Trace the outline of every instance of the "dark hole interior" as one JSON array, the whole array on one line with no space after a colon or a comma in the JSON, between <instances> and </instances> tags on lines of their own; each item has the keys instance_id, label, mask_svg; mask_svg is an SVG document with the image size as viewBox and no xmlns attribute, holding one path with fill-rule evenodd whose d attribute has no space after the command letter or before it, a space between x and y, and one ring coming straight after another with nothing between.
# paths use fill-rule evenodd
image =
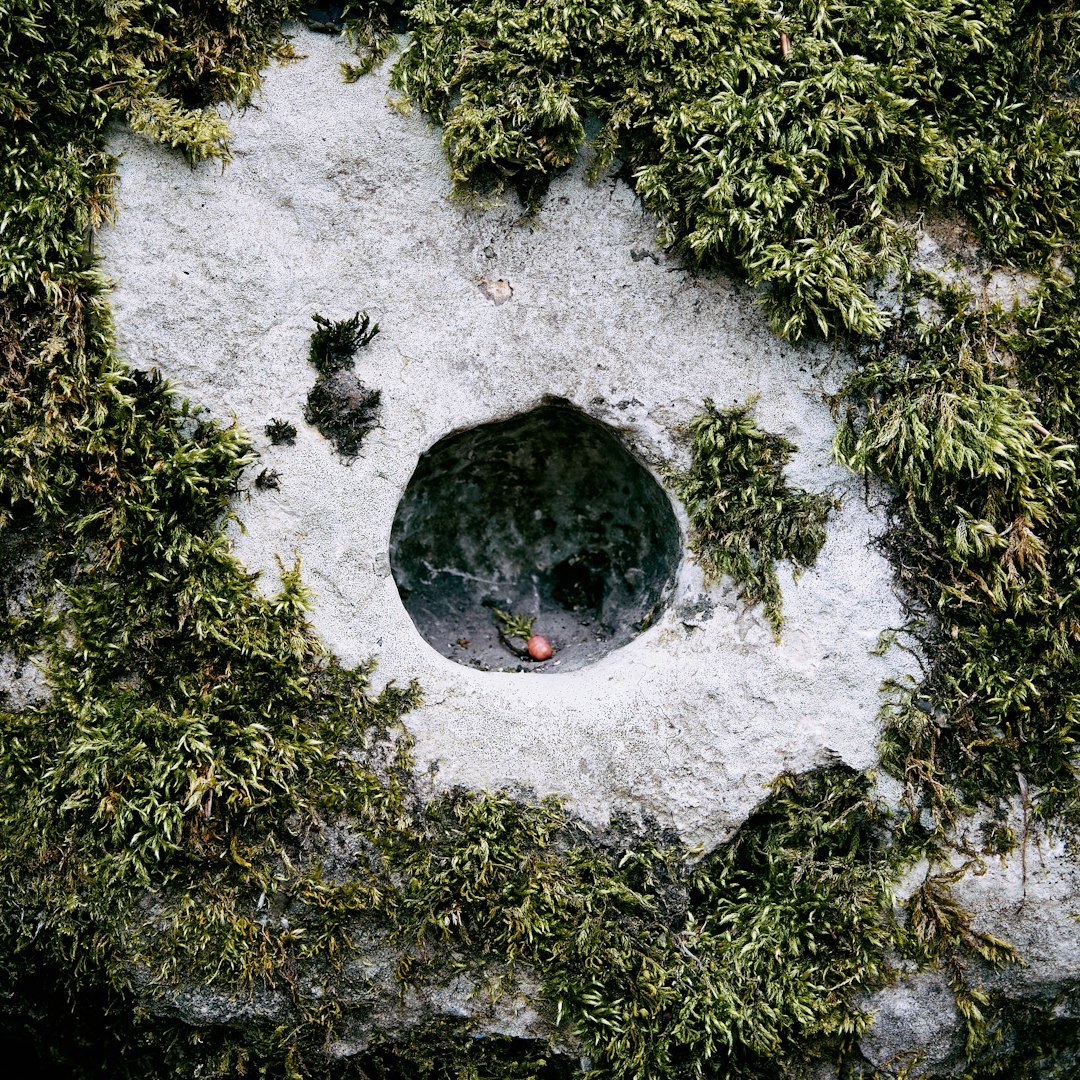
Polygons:
<instances>
[{"instance_id":1,"label":"dark hole interior","mask_svg":"<svg viewBox=\"0 0 1080 1080\"><path fill-rule=\"evenodd\" d=\"M440 653L460 663L488 670L563 671L581 667L627 642L658 618L673 584L681 555L681 536L670 501L651 473L630 453L611 429L566 405L546 405L512 419L481 426L446 437L422 455L399 505L391 535L390 562L403 603L423 637ZM555 651L550 659L535 662L527 653L525 638L507 635L495 611L535 618L533 633L547 637Z\"/></svg>"}]
</instances>

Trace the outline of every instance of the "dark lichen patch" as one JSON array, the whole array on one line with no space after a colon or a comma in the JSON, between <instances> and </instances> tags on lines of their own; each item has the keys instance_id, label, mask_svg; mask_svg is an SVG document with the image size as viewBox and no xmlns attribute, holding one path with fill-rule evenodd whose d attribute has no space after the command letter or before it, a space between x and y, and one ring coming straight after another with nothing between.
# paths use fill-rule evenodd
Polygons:
<instances>
[{"instance_id":1,"label":"dark lichen patch","mask_svg":"<svg viewBox=\"0 0 1080 1080\"><path fill-rule=\"evenodd\" d=\"M356 456L366 435L378 425L381 391L366 387L353 370L355 353L370 344L379 331L378 323L372 324L366 312L358 313L345 320L331 321L318 314L312 315L318 329L312 334L309 359L319 373L316 382L308 394L303 417L334 444L339 453L346 457Z\"/></svg>"},{"instance_id":2,"label":"dark lichen patch","mask_svg":"<svg viewBox=\"0 0 1080 1080\"><path fill-rule=\"evenodd\" d=\"M381 391L366 387L352 371L342 371L328 377L321 375L309 392L304 410L304 418L332 442L339 453L348 458L354 457L358 454L364 438L379 425Z\"/></svg>"},{"instance_id":3,"label":"dark lichen patch","mask_svg":"<svg viewBox=\"0 0 1080 1080\"><path fill-rule=\"evenodd\" d=\"M790 562L794 577L803 569L813 565L825 540L825 522L836 501L828 494L813 494L788 486L782 470L797 447L783 437L760 430L751 413L752 404L719 409L707 399L704 413L691 421L692 459L689 469L677 479L679 493L686 505L692 523L691 544L707 576L731 575L739 585L741 598L749 605L762 603L777 640L783 626L781 589L776 565L781 559Z\"/></svg>"},{"instance_id":4,"label":"dark lichen patch","mask_svg":"<svg viewBox=\"0 0 1080 1080\"><path fill-rule=\"evenodd\" d=\"M293 423L276 418L272 418L263 429L273 445L294 445L297 434L297 429Z\"/></svg>"}]
</instances>

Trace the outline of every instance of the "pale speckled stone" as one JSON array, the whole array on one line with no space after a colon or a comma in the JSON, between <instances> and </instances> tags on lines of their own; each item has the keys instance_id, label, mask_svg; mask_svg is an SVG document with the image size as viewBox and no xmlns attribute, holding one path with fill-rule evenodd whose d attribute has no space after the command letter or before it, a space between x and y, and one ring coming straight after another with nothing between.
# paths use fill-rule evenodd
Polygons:
<instances>
[{"instance_id":1,"label":"pale speckled stone","mask_svg":"<svg viewBox=\"0 0 1080 1080\"><path fill-rule=\"evenodd\" d=\"M1005 858L988 857L977 873L968 873L953 887L957 899L975 914L974 930L1007 940L1019 951L1023 966L1009 965L987 978L987 984L1013 998L1041 1005L1058 1005L1063 1016L1080 1007L1080 861L1076 834L1047 835L1045 829L1029 821L1025 841ZM1009 821L1019 840L1025 837L1024 817L1016 805Z\"/></svg>"},{"instance_id":2,"label":"pale speckled stone","mask_svg":"<svg viewBox=\"0 0 1080 1080\"><path fill-rule=\"evenodd\" d=\"M50 698L50 690L42 669L40 659L21 660L10 654L0 652L0 706L16 710L43 706Z\"/></svg>"},{"instance_id":3,"label":"pale speckled stone","mask_svg":"<svg viewBox=\"0 0 1080 1080\"><path fill-rule=\"evenodd\" d=\"M1008 821L1019 839L1026 835L1026 844L1005 857L985 856L970 863L969 870L952 886L954 898L973 915L973 930L1009 942L1022 959L996 970L974 961L968 966L971 982L1006 1001L1035 1008L1056 1020L1080 1018L1080 869L1075 840L1067 834L1050 836L1029 820L1027 830L1018 797ZM907 1064L909 1076L944 1076L964 1072L964 1029L944 972L927 970L899 980L897 984L870 995L861 1005L875 1015L871 1026L858 1042L862 1053L875 1068ZM944 872L923 862L913 866L895 891L898 900L906 900L931 872ZM969 848L978 848L981 818L966 820L959 829ZM1080 1067L1080 1048L1075 1048L1076 1064ZM955 867L967 861L955 856Z\"/></svg>"},{"instance_id":4,"label":"pale speckled stone","mask_svg":"<svg viewBox=\"0 0 1080 1080\"><path fill-rule=\"evenodd\" d=\"M859 1048L871 1065L878 1069L908 1070L911 1075L933 1074L946 1075L962 1070L964 1027L951 989L942 973L931 970L916 974L904 981L870 996L863 1006L875 1016L871 1028L859 1039Z\"/></svg>"},{"instance_id":5,"label":"pale speckled stone","mask_svg":"<svg viewBox=\"0 0 1080 1080\"><path fill-rule=\"evenodd\" d=\"M538 217L525 223L513 206L469 211L453 204L437 137L420 116L402 116L388 106L385 70L348 87L339 80L340 41L301 31L296 44L309 58L267 75L265 99L234 119L234 162L188 169L176 156L117 130L112 145L122 156L118 225L101 236L124 355L138 367L156 366L215 417L239 420L283 482L279 491L250 493L236 506L247 530L234 534L238 555L273 587L276 557L300 556L315 597L313 623L331 648L350 663L375 656L381 679L421 679L427 703L408 718L426 788L460 784L562 794L573 810L598 823L617 810L651 814L706 848L731 834L779 771L842 761L863 769L876 763L878 689L884 679L915 670L907 653L869 654L881 630L903 622L890 569L873 544L885 525L883 512L830 457L835 425L821 395L836 388L848 359L825 346L791 348L770 333L751 291L722 277L695 278L654 245L653 226L625 185L609 178L587 188L579 167L555 181ZM658 625L588 669L550 677L474 671L445 660L425 644L404 611L389 571L388 540L397 502L420 453L451 431L515 414L555 395L610 423L657 473L688 460L684 426L708 396L725 405L756 395L760 425L790 438L801 448L787 474L798 485L832 489L841 501L817 566L794 585L783 575L787 630L777 646L759 611L745 611L727 580L706 590L692 558L685 559L675 599ZM1025 875L1017 854L958 884L957 896L976 911L978 928L1015 942L1029 963L994 977L1005 994L1076 1010L1065 989L1080 982L1077 861L1061 839L1029 846ZM360 377L383 392L383 420L350 466L302 418L303 400L316 375L306 360L313 311L338 319L359 309L381 322L384 333L357 359ZM372 941L344 978L369 1020L351 1022L328 1052L343 1057L363 1050L372 1025L402 1029L438 1015L463 1018L475 1030L544 1039L551 1030L524 995L481 1005L471 983L428 989L424 998L393 993L394 954ZM921 1056L924 1070L955 1067L961 1030L942 979L924 972L868 999L877 1019L861 1043L866 1059L879 1064ZM276 1003L203 998L182 990L171 1008L202 1021L276 1011ZM944 272L957 239L929 228L922 237L921 261ZM300 431L295 447L271 447L261 431L271 416L293 421ZM901 787L883 776L878 791L895 803Z\"/></svg>"},{"instance_id":6,"label":"pale speckled stone","mask_svg":"<svg viewBox=\"0 0 1080 1080\"><path fill-rule=\"evenodd\" d=\"M913 669L906 652L870 655L880 632L903 621L890 568L873 543L884 527L883 511L865 500L864 485L831 461L834 420L823 401L848 361L827 346L793 348L771 334L750 290L723 277L696 278L655 247L653 225L625 184L610 178L586 187L579 167L554 182L537 218L525 223L514 206L469 211L449 201L446 164L427 122L388 107L386 71L344 86L337 69L346 47L335 39L300 31L296 43L306 60L268 72L263 100L233 119L233 162L188 168L176 155L118 130L111 145L121 156L118 224L100 236L123 354L137 367L156 365L186 394L222 419L238 418L282 481L278 491L252 491L236 507L247 531L235 533L236 553L273 588L276 556L300 556L315 597L312 621L329 646L349 663L375 656L381 679L420 679L427 703L408 717L420 770L435 770L439 786L511 787L564 795L571 808L596 823L620 809L652 814L693 843L711 846L737 828L775 774L842 760L861 769L875 764L881 681ZM402 607L388 566L388 539L398 499L421 453L449 432L528 409L550 396L564 398L613 426L654 470L688 461L684 426L709 396L722 406L755 395L760 426L788 437L800 448L787 473L794 483L833 491L841 503L816 566L794 584L782 568L787 630L777 646L759 610L744 610L729 581L710 589L711 617L701 616L701 572L687 557L670 611L638 639L583 671L542 677L471 670L437 655L421 638ZM360 378L383 391L382 422L350 465L301 416L315 373L306 360L313 311L336 319L366 308L384 330L357 359ZM300 430L294 447L270 447L262 429L271 416L293 421ZM493 303L484 285L511 282L513 294Z\"/></svg>"}]
</instances>

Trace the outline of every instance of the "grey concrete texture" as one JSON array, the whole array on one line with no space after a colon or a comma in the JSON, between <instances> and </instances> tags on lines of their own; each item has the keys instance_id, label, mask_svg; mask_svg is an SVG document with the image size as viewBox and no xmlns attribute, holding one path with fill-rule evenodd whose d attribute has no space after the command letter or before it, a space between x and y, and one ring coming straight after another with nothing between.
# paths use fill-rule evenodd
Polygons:
<instances>
[{"instance_id":1,"label":"grey concrete texture","mask_svg":"<svg viewBox=\"0 0 1080 1080\"><path fill-rule=\"evenodd\" d=\"M959 903L976 914L974 930L1005 939L1014 946L1022 959L1021 965L1008 965L985 978L988 986L1010 998L1053 1010L1054 1016L1080 1019L1080 861L1077 857L1077 837L1074 833L1051 833L1041 824L1031 821L1016 798L1009 824L1017 835L1018 847L1005 858L987 857L977 872L966 873L953 888Z\"/></svg>"},{"instance_id":2,"label":"grey concrete texture","mask_svg":"<svg viewBox=\"0 0 1080 1080\"><path fill-rule=\"evenodd\" d=\"M930 970L916 974L871 996L864 1006L874 1015L874 1022L858 1043L860 1051L874 1069L883 1071L885 1076L907 1070L908 1075L936 1074L949 1075L963 1069L964 1028L953 994L942 972Z\"/></svg>"},{"instance_id":3,"label":"grey concrete texture","mask_svg":"<svg viewBox=\"0 0 1080 1080\"><path fill-rule=\"evenodd\" d=\"M894 889L897 902L905 902L927 876L967 867L952 888L954 899L973 916L972 931L1010 943L1020 959L995 969L968 956L965 975L970 985L988 992L992 1002L1027 1007L1050 1023L1080 1020L1080 861L1076 856L1076 835L1051 831L1034 819L1019 794L1012 801L1006 823L1017 837L1017 847L1006 855L954 855L951 866L914 865ZM950 986L946 967L917 972L898 962L896 983L868 996L860 1005L875 1019L858 1044L862 1054L884 1076L953 1076L967 1072L965 1029ZM979 852L986 817L978 814L956 824L957 845L971 852ZM1072 1068L1080 1068L1080 1047L1058 1046L1059 1062L1072 1060ZM1032 1033L1008 1031L999 1051L1007 1051L1016 1039ZM1051 1037L1045 1031L1035 1039Z\"/></svg>"},{"instance_id":4,"label":"grey concrete texture","mask_svg":"<svg viewBox=\"0 0 1080 1080\"><path fill-rule=\"evenodd\" d=\"M135 367L157 367L186 395L223 421L238 420L281 479L277 491L251 489L237 507L236 553L274 589L277 558L299 557L314 595L313 625L346 663L376 658L380 679L420 679L426 704L408 717L419 765L439 786L506 787L563 795L573 810L600 824L615 810L653 815L691 842L709 847L736 829L776 774L841 760L861 769L874 765L880 685L914 667L903 650L872 656L880 632L903 621L890 567L873 544L885 525L880 496L834 463L829 449L836 427L822 394L836 389L847 359L828 346L794 348L772 335L750 289L720 276L696 277L656 246L654 225L624 183L611 177L586 186L580 165L555 181L537 217L526 221L514 203L471 209L453 203L438 134L418 114L403 115L388 104L387 68L347 86L337 66L349 53L341 40L299 30L295 43L304 60L268 71L259 102L233 118L233 162L189 167L173 153L117 129L111 146L120 157L118 223L101 236L122 353ZM745 610L730 580L708 585L687 553L669 609L649 630L588 668L552 677L470 670L439 655L424 641L404 610L388 566L389 533L401 495L422 453L451 432L522 413L555 396L611 426L657 477L688 462L687 424L708 396L723 406L755 396L757 421L800 447L787 472L792 484L833 492L840 503L818 562L795 584L782 568L786 630L777 646L760 610ZM356 357L359 377L382 392L381 423L350 462L302 419L302 406L316 373L306 360L314 312L342 319L360 308L380 322L383 332ZM300 429L296 445L272 447L262 430L271 417L290 420Z\"/></svg>"}]
</instances>

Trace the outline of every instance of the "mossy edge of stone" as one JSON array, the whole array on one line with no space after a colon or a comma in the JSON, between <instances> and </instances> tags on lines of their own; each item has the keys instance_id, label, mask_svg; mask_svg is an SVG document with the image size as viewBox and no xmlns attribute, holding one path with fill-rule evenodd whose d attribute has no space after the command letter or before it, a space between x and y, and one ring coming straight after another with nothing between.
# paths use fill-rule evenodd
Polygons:
<instances>
[{"instance_id":1,"label":"mossy edge of stone","mask_svg":"<svg viewBox=\"0 0 1080 1080\"><path fill-rule=\"evenodd\" d=\"M238 432L202 422L160 387L116 363L99 284L85 268L84 228L107 204L109 165L90 139L63 148L69 188L55 188L56 171L43 174L44 191L64 191L71 226L43 225L44 253L27 273L29 247L5 248L4 544L30 591L11 589L4 642L28 655L46 645L54 700L38 710L4 714L5 815L5 969L25 977L32 955L64 965L79 992L110 979L123 1004L132 969L116 934L135 925L148 887L182 879L192 863L207 875L190 905L152 913L135 953L165 965L164 973L233 973L242 978L281 978L289 950L308 946L290 926L270 930L258 921L266 889L317 913L315 953L341 947L349 919L385 904L375 870L361 881L325 882L315 861L278 881L305 834L304 823L331 812L382 825L386 840L410 844L408 741L394 724L414 696L406 690L370 697L364 672L345 672L326 656L304 626L302 589L295 571L286 571L280 596L263 602L220 541L221 520L249 451ZM504 858L522 835L534 846L560 812L463 792L426 809L438 840L456 852L485 847ZM859 802L865 780L839 774L786 779L741 842L753 849L771 830L811 824L850 840L852 819L834 804L841 795ZM218 13L232 42L248 8L255 48L220 84L185 86L188 97L249 91L285 5L233 4ZM664 843L612 870L589 843L587 900L605 896L647 910L654 881L626 883L624 871L655 876L675 858ZM144 731L159 737L175 717L174 699L226 705L222 760L189 711L184 760L173 767L138 742ZM305 1039L274 1033L248 1064L285 1075L324 1067L319 1046L334 1017L313 1009ZM65 40L91 39L87 102L110 64L109 36L125 44L129 25L107 24L97 38L71 10ZM159 577L161 603L116 635L116 618L131 569ZM235 702L252 696L239 673L273 682L281 696L270 725L251 720ZM54 134L63 138L65 114L97 133L105 116L131 106L120 98L87 119L76 95L54 95ZM174 1045L173 1062L194 1069L197 1032L152 1018L146 1028ZM181 124L165 136L201 155L223 145ZM192 58L182 32L173 43L159 35L157 59ZM424 870L420 909L447 884ZM1074 423L1064 384L1056 390L1060 426ZM4 104L22 122L36 103L9 95ZM177 597L190 604L166 652L164 626L174 628ZM318 719L320 741L294 722L306 711ZM877 932L889 937L888 908L875 899L865 911L886 918ZM143 3L124 12L161 19L163 6ZM926 850L929 839L907 835L900 851ZM632 1070L634 1057L618 1050L610 1068ZM922 936L969 949L963 934ZM368 747L359 761L342 752L348 742ZM242 1049L222 1033L233 1066ZM769 1057L771 1068L795 1067L795 1059ZM738 838L713 857L722 861L738 849ZM1066 296L1072 286L1058 282L1046 295ZM1053 381L1035 356L1036 380ZM853 942L875 951L873 933ZM465 1070L474 1056L463 1049L457 1063ZM763 985L777 993L783 970ZM183 25L193 41L206 25ZM810 799L809 808L790 795L791 786ZM452 902L442 929L456 927ZM200 72L211 81L221 74L211 65ZM870 823L880 814L861 801ZM513 1075L504 1061L492 1075ZM857 1029L858 1015L840 1010Z\"/></svg>"},{"instance_id":2,"label":"mossy edge of stone","mask_svg":"<svg viewBox=\"0 0 1080 1080\"><path fill-rule=\"evenodd\" d=\"M761 602L777 642L783 628L782 595L776 563L782 559L790 563L795 579L802 570L813 565L826 539L825 522L836 501L827 494L811 493L789 487L783 476L783 468L797 448L787 439L761 430L752 416L753 401L721 410L706 398L704 411L691 421L692 459L688 470L675 477L676 489L686 506L692 525L691 543L708 578L732 577L740 587L740 599L750 607Z\"/></svg>"}]
</instances>

